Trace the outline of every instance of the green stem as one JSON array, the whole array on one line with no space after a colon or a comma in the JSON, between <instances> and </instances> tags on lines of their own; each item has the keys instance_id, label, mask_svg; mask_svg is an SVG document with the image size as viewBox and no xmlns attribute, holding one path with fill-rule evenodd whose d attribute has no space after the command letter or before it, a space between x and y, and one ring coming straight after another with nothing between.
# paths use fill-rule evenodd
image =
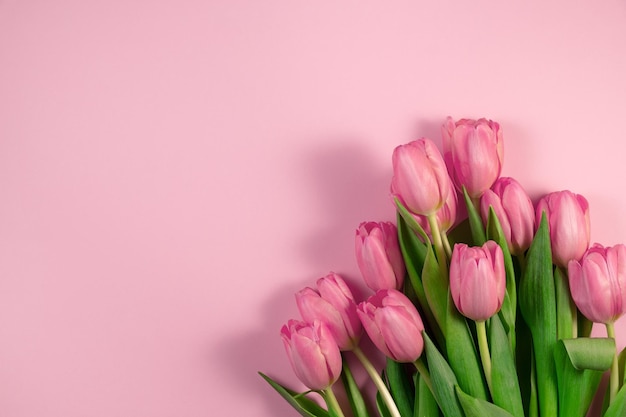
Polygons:
<instances>
[{"instance_id":1,"label":"green stem","mask_svg":"<svg viewBox=\"0 0 626 417\"><path fill-rule=\"evenodd\" d=\"M345 417L341 408L333 391L331 387L330 387L322 391L325 402L326 401L327 405L334 413L338 417Z\"/></svg>"},{"instance_id":2,"label":"green stem","mask_svg":"<svg viewBox=\"0 0 626 417\"><path fill-rule=\"evenodd\" d=\"M450 243L447 235L445 231L441 231L441 234L444 247L448 259L451 258L452 251Z\"/></svg>"},{"instance_id":3,"label":"green stem","mask_svg":"<svg viewBox=\"0 0 626 417\"><path fill-rule=\"evenodd\" d=\"M355 347L352 351L362 364L364 368L374 383L387 407L392 417L401 417L400 413L391 395L384 382L373 365L359 347Z\"/></svg>"},{"instance_id":4,"label":"green stem","mask_svg":"<svg viewBox=\"0 0 626 417\"><path fill-rule=\"evenodd\" d=\"M609 389L610 395L610 403L612 403L619 389L619 372L617 351L616 350L613 360L611 368L610 377L610 385ZM606 323L607 335L615 340L615 331L613 322L608 322L610 323Z\"/></svg>"},{"instance_id":5,"label":"green stem","mask_svg":"<svg viewBox=\"0 0 626 417\"><path fill-rule=\"evenodd\" d=\"M418 358L414 363L415 366L417 370L428 387L433 395L434 395L432 384L429 371L428 370L425 365L421 359L422 358Z\"/></svg>"},{"instance_id":6,"label":"green stem","mask_svg":"<svg viewBox=\"0 0 626 417\"><path fill-rule=\"evenodd\" d=\"M485 376L490 392L492 392L491 371L491 361L487 339L485 321L476 321L476 327L479 349L482 364Z\"/></svg>"},{"instance_id":7,"label":"green stem","mask_svg":"<svg viewBox=\"0 0 626 417\"><path fill-rule=\"evenodd\" d=\"M440 269L441 276L447 276L448 272L447 267L447 260L437 220L436 214L431 214L427 216L431 232Z\"/></svg>"}]
</instances>

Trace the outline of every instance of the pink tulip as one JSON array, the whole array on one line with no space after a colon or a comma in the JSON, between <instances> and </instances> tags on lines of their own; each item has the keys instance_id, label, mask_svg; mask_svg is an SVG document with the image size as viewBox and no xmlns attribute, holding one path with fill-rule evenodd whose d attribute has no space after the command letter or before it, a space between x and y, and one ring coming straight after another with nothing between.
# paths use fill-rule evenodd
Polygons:
<instances>
[{"instance_id":1,"label":"pink tulip","mask_svg":"<svg viewBox=\"0 0 626 417\"><path fill-rule=\"evenodd\" d=\"M356 231L355 248L357 264L367 286L375 291L382 289L397 289L401 288L404 280L405 268L398 241L398 234L396 226L389 222L362 222Z\"/></svg>"},{"instance_id":2,"label":"pink tulip","mask_svg":"<svg viewBox=\"0 0 626 417\"><path fill-rule=\"evenodd\" d=\"M424 329L423 323L417 310L410 300L402 293L396 290L391 289L387 290L380 290L366 301L359 304L357 312L367 333L377 348L387 356L398 362L415 362L420 356L423 350L423 338L421 333Z\"/></svg>"},{"instance_id":3,"label":"pink tulip","mask_svg":"<svg viewBox=\"0 0 626 417\"><path fill-rule=\"evenodd\" d=\"M329 329L321 322L317 320L312 323L308 323L291 320L281 328L281 335L289 360L296 375L306 386L313 390L323 390L332 385L340 375L342 367L342 360L340 351Z\"/></svg>"},{"instance_id":4,"label":"pink tulip","mask_svg":"<svg viewBox=\"0 0 626 417\"><path fill-rule=\"evenodd\" d=\"M393 173L391 188L392 195L399 198L408 209L415 214L424 215L434 214L445 202L449 191L449 178L444 161L438 149L431 140L423 138L403 145L396 147L392 155Z\"/></svg>"},{"instance_id":5,"label":"pink tulip","mask_svg":"<svg viewBox=\"0 0 626 417\"><path fill-rule=\"evenodd\" d=\"M568 270L570 289L573 300L583 315L593 322L604 323L611 323L618 319L626 310L626 247L622 244L606 248L597 244L586 251L581 261L571 260L568 264Z\"/></svg>"},{"instance_id":6,"label":"pink tulip","mask_svg":"<svg viewBox=\"0 0 626 417\"><path fill-rule=\"evenodd\" d=\"M464 185L470 197L477 198L490 188L500 175L503 161L503 143L502 134L498 123L485 119L474 120L468 119L462 119L456 122L449 116L442 127L444 158L452 179L460 191Z\"/></svg>"},{"instance_id":7,"label":"pink tulip","mask_svg":"<svg viewBox=\"0 0 626 417\"><path fill-rule=\"evenodd\" d=\"M510 250L512 254L519 255L529 248L534 236L535 222L535 214L533 205L529 197L521 185L514 178L502 177L497 180L491 190L486 190L481 199L481 203L480 207L483 220L487 224L489 213L489 207L493 207L496 215L500 223Z\"/></svg>"},{"instance_id":8,"label":"pink tulip","mask_svg":"<svg viewBox=\"0 0 626 417\"><path fill-rule=\"evenodd\" d=\"M551 192L539 201L536 211L536 221L538 227L543 211L546 213L550 233L553 261L558 266L566 268L570 260L579 261L589 246L590 236L589 206L587 201L583 196L575 194L570 191Z\"/></svg>"},{"instance_id":9,"label":"pink tulip","mask_svg":"<svg viewBox=\"0 0 626 417\"><path fill-rule=\"evenodd\" d=\"M308 287L296 293L296 303L304 321L311 323L318 320L326 324L341 350L350 350L357 346L362 330L362 326L356 311L356 304L350 290L342 278L333 272L317 281L317 291Z\"/></svg>"},{"instance_id":10,"label":"pink tulip","mask_svg":"<svg viewBox=\"0 0 626 417\"><path fill-rule=\"evenodd\" d=\"M481 247L469 247L464 244L455 244L452 254L449 273L450 277L450 292L455 305L461 314L475 321L484 321L495 314L500 310L504 299L506 286L506 277L502 249L493 241L488 241Z\"/></svg>"},{"instance_id":11,"label":"pink tulip","mask_svg":"<svg viewBox=\"0 0 626 417\"><path fill-rule=\"evenodd\" d=\"M450 181L450 190L445 203L436 213L436 218L440 231L447 232L455 224L458 202L458 197L456 191ZM416 220L428 235L432 235L428 219L426 216L414 215Z\"/></svg>"}]
</instances>

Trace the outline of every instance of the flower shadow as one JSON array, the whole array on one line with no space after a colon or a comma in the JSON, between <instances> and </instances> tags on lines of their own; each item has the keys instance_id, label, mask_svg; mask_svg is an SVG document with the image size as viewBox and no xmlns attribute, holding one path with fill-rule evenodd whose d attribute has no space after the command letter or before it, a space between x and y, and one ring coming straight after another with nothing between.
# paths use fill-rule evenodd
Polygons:
<instances>
[{"instance_id":1,"label":"flower shadow","mask_svg":"<svg viewBox=\"0 0 626 417\"><path fill-rule=\"evenodd\" d=\"M288 317L297 317L297 312L293 298L294 291L305 285L304 281L294 285L293 280L284 279L284 282L291 282L288 286L280 287L269 297L265 299L260 309L254 313L257 315L256 325L245 331L238 330L208 352L207 360L213 362L215 357L223 358L218 364L220 377L227 383L232 384L250 404L255 406L254 415L290 415L293 411L288 403L268 384L264 380L258 373L261 372L291 388L306 390L291 371L279 334L280 326L286 322Z\"/></svg>"},{"instance_id":2,"label":"flower shadow","mask_svg":"<svg viewBox=\"0 0 626 417\"><path fill-rule=\"evenodd\" d=\"M388 155L378 155L369 151L360 140L346 138L337 138L331 147L319 147L308 150L301 156L300 165L304 175L303 183L307 185L318 203L316 217L323 220L321 227L310 236L304 236L300 251L305 261L309 263L313 270L318 270L320 265L330 269L339 267L356 273L356 263L354 259L354 234L360 222L370 220L394 220L394 210L389 194L389 186L391 178L391 148Z\"/></svg>"}]
</instances>

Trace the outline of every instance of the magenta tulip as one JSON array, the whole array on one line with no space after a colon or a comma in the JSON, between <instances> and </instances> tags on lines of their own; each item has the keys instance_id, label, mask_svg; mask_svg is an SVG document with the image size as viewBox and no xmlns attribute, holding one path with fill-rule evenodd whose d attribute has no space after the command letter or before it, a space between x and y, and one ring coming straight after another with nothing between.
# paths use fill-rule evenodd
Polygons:
<instances>
[{"instance_id":1,"label":"magenta tulip","mask_svg":"<svg viewBox=\"0 0 626 417\"><path fill-rule=\"evenodd\" d=\"M342 360L340 351L330 331L325 324L317 320L312 323L308 323L291 320L281 328L281 335L289 360L296 375L306 386L313 390L323 390L332 385L340 375L342 367Z\"/></svg>"},{"instance_id":2,"label":"magenta tulip","mask_svg":"<svg viewBox=\"0 0 626 417\"><path fill-rule=\"evenodd\" d=\"M410 300L402 293L396 290L391 289L387 290L380 290L367 300L358 305L357 312L368 335L378 349L390 358L398 362L415 362L420 356L423 350L423 338L421 333L424 329L423 323L417 310Z\"/></svg>"},{"instance_id":3,"label":"magenta tulip","mask_svg":"<svg viewBox=\"0 0 626 417\"><path fill-rule=\"evenodd\" d=\"M506 277L502 249L493 241L488 241L481 247L470 247L464 244L455 244L452 254L449 273L450 277L450 292L455 305L461 314L475 321L484 321L495 314L500 310L504 299L506 287Z\"/></svg>"},{"instance_id":4,"label":"magenta tulip","mask_svg":"<svg viewBox=\"0 0 626 417\"><path fill-rule=\"evenodd\" d=\"M486 190L481 199L481 203L480 207L483 220L487 224L489 213L489 208L492 207L500 223L511 253L517 255L521 254L528 249L533 240L535 227L535 214L533 205L528 195L521 185L514 178L502 177L496 181L491 190Z\"/></svg>"},{"instance_id":5,"label":"magenta tulip","mask_svg":"<svg viewBox=\"0 0 626 417\"><path fill-rule=\"evenodd\" d=\"M392 195L399 198L408 209L415 214L428 215L435 213L445 202L449 191L449 178L444 161L436 145L429 139L423 138L403 145L396 147L392 155L393 173L391 188Z\"/></svg>"},{"instance_id":6,"label":"magenta tulip","mask_svg":"<svg viewBox=\"0 0 626 417\"><path fill-rule=\"evenodd\" d=\"M350 290L342 278L333 272L317 281L317 291L308 287L296 293L296 303L304 321L311 323L318 320L326 324L341 350L350 350L357 346L362 330L362 326L356 311L356 304Z\"/></svg>"},{"instance_id":7,"label":"magenta tulip","mask_svg":"<svg viewBox=\"0 0 626 417\"><path fill-rule=\"evenodd\" d=\"M546 213L550 233L553 261L558 266L566 269L570 260L579 261L589 246L590 238L589 204L583 196L575 194L570 191L560 191L551 193L543 197L539 202L536 209L536 221L538 227L543 212Z\"/></svg>"},{"instance_id":8,"label":"magenta tulip","mask_svg":"<svg viewBox=\"0 0 626 417\"><path fill-rule=\"evenodd\" d=\"M456 122L449 116L442 127L444 158L452 179L459 190L465 187L470 197L477 198L493 185L496 180L500 175L503 162L503 144L502 133L498 123L485 119L474 120L468 119L462 119Z\"/></svg>"},{"instance_id":9,"label":"magenta tulip","mask_svg":"<svg viewBox=\"0 0 626 417\"><path fill-rule=\"evenodd\" d=\"M606 248L597 244L586 251L580 262L573 260L568 263L568 270L570 289L573 300L583 315L593 322L604 323L612 323L620 317L626 310L626 247L622 244Z\"/></svg>"},{"instance_id":10,"label":"magenta tulip","mask_svg":"<svg viewBox=\"0 0 626 417\"><path fill-rule=\"evenodd\" d=\"M355 248L357 264L367 286L375 291L382 289L401 289L404 280L405 268L399 245L397 227L389 222L363 222L356 231Z\"/></svg>"}]
</instances>

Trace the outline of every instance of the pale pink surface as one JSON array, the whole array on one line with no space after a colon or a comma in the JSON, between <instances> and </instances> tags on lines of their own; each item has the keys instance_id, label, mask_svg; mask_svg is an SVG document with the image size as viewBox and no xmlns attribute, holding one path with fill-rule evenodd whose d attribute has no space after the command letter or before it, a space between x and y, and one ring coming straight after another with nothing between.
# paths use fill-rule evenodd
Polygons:
<instances>
[{"instance_id":1,"label":"pale pink surface","mask_svg":"<svg viewBox=\"0 0 626 417\"><path fill-rule=\"evenodd\" d=\"M279 338L280 325L298 314L292 294L332 269L343 275L361 301L368 293L360 283L354 255L354 230L363 220L394 220L388 195L393 147L426 135L440 144L440 126L446 116L496 119L503 129L505 158L502 174L519 180L534 200L549 191L571 189L585 196L590 203L592 240L610 245L626 241L626 194L623 187L625 150L621 124L626 118L626 5L623 0L530 2L475 1L440 4L430 1L377 2L195 1L108 2L0 0L0 409L3 417L61 417L253 415L259 417L298 415L255 374L258 369L299 388ZM626 344L625 320L618 320L618 346Z\"/></svg>"}]
</instances>

